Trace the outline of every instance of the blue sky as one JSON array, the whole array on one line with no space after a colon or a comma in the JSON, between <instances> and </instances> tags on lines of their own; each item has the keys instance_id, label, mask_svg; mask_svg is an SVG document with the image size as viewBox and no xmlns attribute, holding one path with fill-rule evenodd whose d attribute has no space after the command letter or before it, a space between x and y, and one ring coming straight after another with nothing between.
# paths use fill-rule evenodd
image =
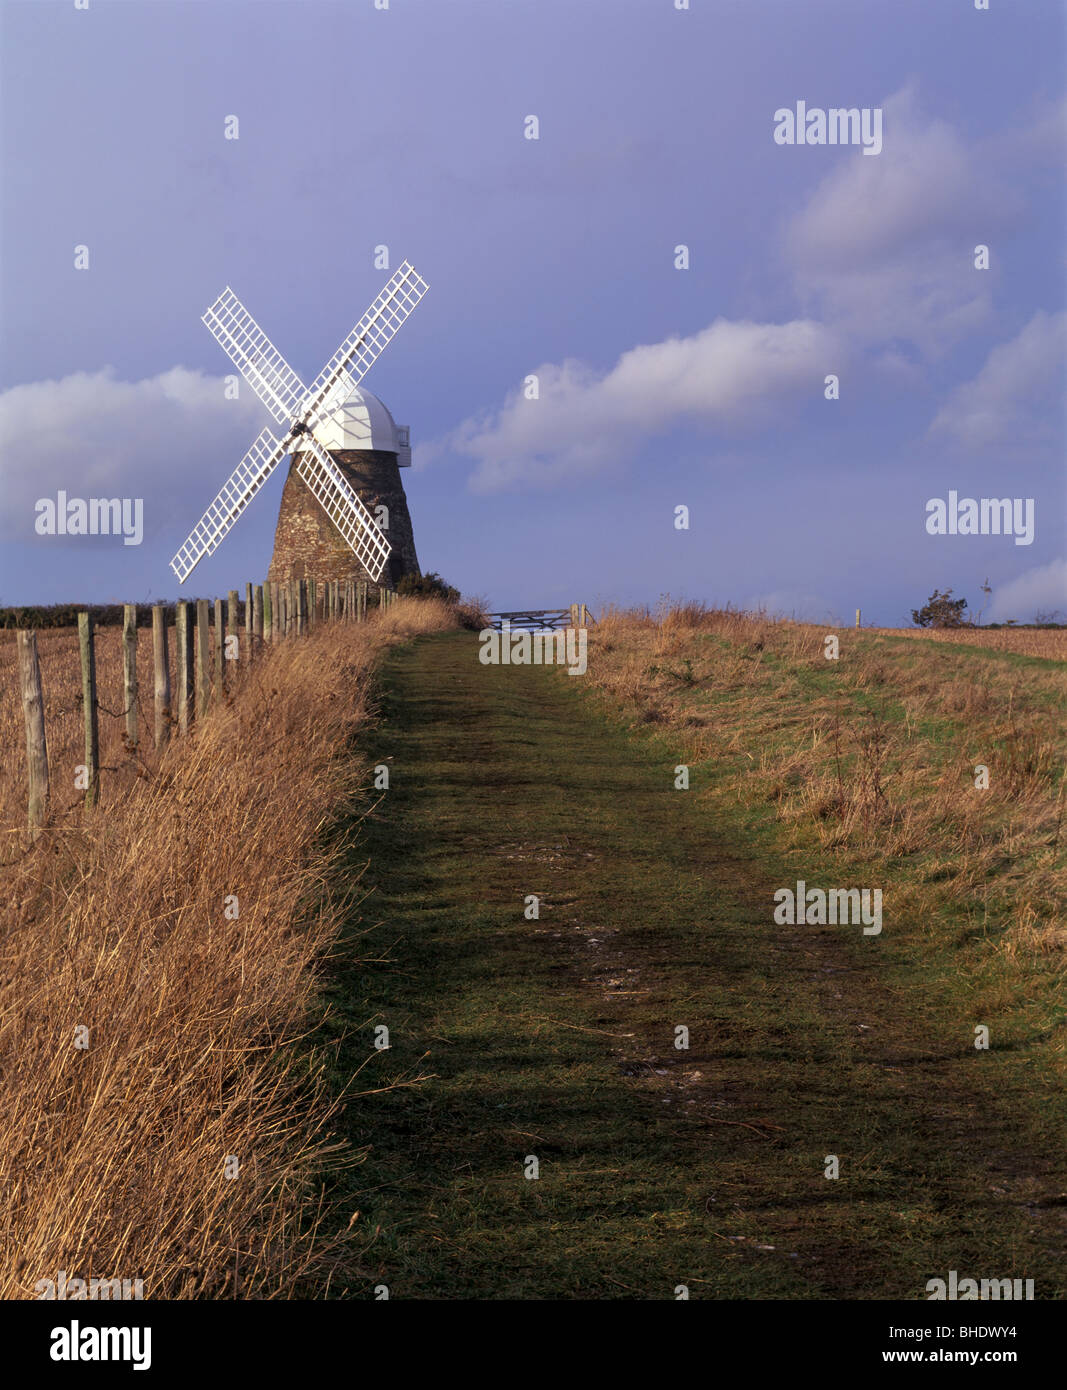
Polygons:
<instances>
[{"instance_id":1,"label":"blue sky","mask_svg":"<svg viewBox=\"0 0 1067 1390\"><path fill-rule=\"evenodd\" d=\"M228 360L198 320L229 283L306 381L316 373L388 277L373 265L376 245L414 263L431 290L366 380L412 434L416 464L404 475L421 564L500 607L655 602L663 594L769 607L822 621L904 622L936 585L980 602L986 576L994 591L987 618L1067 608L1064 447L1064 7L1055 0L896 0L689 0L461 0L220 0L1 0L3 210L0 225L0 603L173 597L169 559L269 417L250 395L224 399ZM184 589L209 596L266 575L285 467ZM144 541L35 535L36 501L66 494L144 498ZM883 149L775 144L774 112L797 104L883 109ZM926 502L953 489L961 496L1034 498L1035 537L927 535ZM824 399L826 375L840 376L840 400ZM540 399L522 399L527 375L539 376ZM990 246L990 269L974 269L977 244ZM75 246L89 246L89 270L74 269ZM540 139L524 139L526 116L538 116ZM689 507L690 529L675 529L677 506ZM678 244L689 247L689 269L674 268ZM224 139L227 116L239 118L239 139Z\"/></svg>"}]
</instances>

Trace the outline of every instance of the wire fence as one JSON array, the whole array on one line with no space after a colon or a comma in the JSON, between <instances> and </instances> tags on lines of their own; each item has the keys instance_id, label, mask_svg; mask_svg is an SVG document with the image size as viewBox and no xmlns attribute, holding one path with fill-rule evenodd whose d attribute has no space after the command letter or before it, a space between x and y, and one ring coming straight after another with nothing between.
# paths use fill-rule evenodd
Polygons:
<instances>
[{"instance_id":1,"label":"wire fence","mask_svg":"<svg viewBox=\"0 0 1067 1390\"><path fill-rule=\"evenodd\" d=\"M101 764L100 718L123 722L122 747L143 776L154 770L143 754L150 743L158 759L172 737L189 737L198 718L230 693L240 667L250 668L273 643L304 637L319 623L361 623L368 619L368 605L385 608L397 601L396 591L382 587L373 592L364 581L302 579L246 585L243 601L237 589L219 598L150 606L152 681L147 691L141 684L138 659L138 626L147 626L147 613L131 603L122 607L120 708L101 702L97 692L97 623L88 607L76 613L81 684L80 695L73 704L48 707L48 720L80 714L84 733L84 761L74 767L75 798L66 808L54 803L45 702L36 628L16 628L17 672L25 729L27 784L27 823L31 848L48 825L83 804L90 810L99 804L101 772L115 772L118 768Z\"/></svg>"}]
</instances>

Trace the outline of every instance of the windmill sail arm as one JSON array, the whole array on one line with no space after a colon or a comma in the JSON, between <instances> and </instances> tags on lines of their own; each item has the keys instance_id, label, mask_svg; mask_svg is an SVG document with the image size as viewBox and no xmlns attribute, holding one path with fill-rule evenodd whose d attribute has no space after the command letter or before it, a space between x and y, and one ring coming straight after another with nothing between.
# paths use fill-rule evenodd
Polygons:
<instances>
[{"instance_id":1,"label":"windmill sail arm","mask_svg":"<svg viewBox=\"0 0 1067 1390\"><path fill-rule=\"evenodd\" d=\"M301 437L295 470L309 488L372 580L377 584L392 548L357 494L329 455L310 434Z\"/></svg>"},{"instance_id":2,"label":"windmill sail arm","mask_svg":"<svg viewBox=\"0 0 1067 1390\"><path fill-rule=\"evenodd\" d=\"M428 285L406 260L330 359L308 390L301 409L301 417L312 428L322 420L324 402L339 386L347 393L356 388L385 348L427 291Z\"/></svg>"},{"instance_id":3,"label":"windmill sail arm","mask_svg":"<svg viewBox=\"0 0 1067 1390\"><path fill-rule=\"evenodd\" d=\"M234 293L228 287L203 315L202 320L263 403L267 406L278 423L287 424L297 415L307 392L300 379Z\"/></svg>"},{"instance_id":4,"label":"windmill sail arm","mask_svg":"<svg viewBox=\"0 0 1067 1390\"><path fill-rule=\"evenodd\" d=\"M289 441L280 441L265 427L169 564L182 584L202 558L214 552L248 504L277 465L289 451Z\"/></svg>"}]
</instances>

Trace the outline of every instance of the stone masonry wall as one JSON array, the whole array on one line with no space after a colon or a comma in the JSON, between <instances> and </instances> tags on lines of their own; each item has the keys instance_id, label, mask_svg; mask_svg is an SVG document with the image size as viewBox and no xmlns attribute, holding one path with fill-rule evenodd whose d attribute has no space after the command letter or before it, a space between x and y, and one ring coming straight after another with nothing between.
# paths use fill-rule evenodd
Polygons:
<instances>
[{"instance_id":1,"label":"stone masonry wall","mask_svg":"<svg viewBox=\"0 0 1067 1390\"><path fill-rule=\"evenodd\" d=\"M294 457L284 486L268 580L274 582L303 577L319 580L365 580L376 593L377 587L296 471L298 457ZM393 589L404 574L420 574L411 520L395 454L359 450L355 451L331 451L331 456L374 518L377 505L384 504L388 509L388 528L384 531L392 549L379 583Z\"/></svg>"}]
</instances>

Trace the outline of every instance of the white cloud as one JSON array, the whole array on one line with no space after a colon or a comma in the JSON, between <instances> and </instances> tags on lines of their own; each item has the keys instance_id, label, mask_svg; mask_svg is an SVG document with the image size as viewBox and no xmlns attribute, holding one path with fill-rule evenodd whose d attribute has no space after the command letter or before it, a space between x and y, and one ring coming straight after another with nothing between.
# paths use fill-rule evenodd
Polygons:
<instances>
[{"instance_id":1,"label":"white cloud","mask_svg":"<svg viewBox=\"0 0 1067 1390\"><path fill-rule=\"evenodd\" d=\"M877 158L844 158L821 182L804 209L788 225L786 240L787 254L804 307L827 321L839 324L860 340L884 343L896 338L913 343L934 356L979 326L991 314L991 273L974 270L974 248L1019 211L1020 200L984 149L967 145L946 122L924 119L914 92L908 87L884 101L885 125L884 149Z\"/></svg>"},{"instance_id":2,"label":"white cloud","mask_svg":"<svg viewBox=\"0 0 1067 1390\"><path fill-rule=\"evenodd\" d=\"M933 421L931 431L947 434L969 449L1008 444L1018 447L1031 446L1063 439L1064 427L1062 411L1054 408L1062 401L1067 361L1067 312L1049 314L1041 311L1014 338L993 348L978 375L955 390Z\"/></svg>"},{"instance_id":3,"label":"white cloud","mask_svg":"<svg viewBox=\"0 0 1067 1390\"><path fill-rule=\"evenodd\" d=\"M1047 613L1057 611L1062 615L1067 613L1067 559L1060 558L1045 565L1028 570L1010 582L996 587L989 610L983 620L987 622L1002 622L1010 618L1023 622L1032 621L1037 613Z\"/></svg>"},{"instance_id":4,"label":"white cloud","mask_svg":"<svg viewBox=\"0 0 1067 1390\"><path fill-rule=\"evenodd\" d=\"M841 368L840 347L833 334L818 324L803 319L776 325L719 319L693 336L633 348L622 355L612 369L602 375L575 359L538 367L539 399L529 400L517 389L498 410L466 420L446 441L420 450L420 465L446 450L472 456L477 464L470 484L475 491L492 492L520 482L549 484L594 471L631 456L652 437L685 420L732 427L766 417L772 404L793 393L821 396L825 373Z\"/></svg>"},{"instance_id":5,"label":"white cloud","mask_svg":"<svg viewBox=\"0 0 1067 1390\"><path fill-rule=\"evenodd\" d=\"M1023 207L1021 184L1027 159L1046 158L1056 138L1053 117L1046 109L1031 129L968 144L947 122L926 118L911 87L885 99L885 143L878 158L841 156L787 228L787 257L806 316L781 324L719 319L698 334L629 350L605 373L574 359L539 367L540 400L528 401L516 390L498 407L468 418L448 436L415 449L416 467L425 467L445 454L473 458L472 490L486 492L519 485L553 485L631 458L653 437L683 423L732 428L764 420L793 392L821 393L824 376L864 349L872 367L904 384L922 385L922 359L939 355L990 319L993 272L974 269L974 247L1017 220ZM981 423L964 390L941 414L939 427L974 431ZM1010 390L1024 396L1021 368Z\"/></svg>"},{"instance_id":6,"label":"white cloud","mask_svg":"<svg viewBox=\"0 0 1067 1390\"><path fill-rule=\"evenodd\" d=\"M146 535L156 531L180 507L191 528L264 424L264 409L248 389L239 400L225 400L223 380L178 366L154 377L132 382L118 381L112 368L12 387L0 395L0 534L8 539L34 539L35 501L65 490L70 497L143 497Z\"/></svg>"}]
</instances>

